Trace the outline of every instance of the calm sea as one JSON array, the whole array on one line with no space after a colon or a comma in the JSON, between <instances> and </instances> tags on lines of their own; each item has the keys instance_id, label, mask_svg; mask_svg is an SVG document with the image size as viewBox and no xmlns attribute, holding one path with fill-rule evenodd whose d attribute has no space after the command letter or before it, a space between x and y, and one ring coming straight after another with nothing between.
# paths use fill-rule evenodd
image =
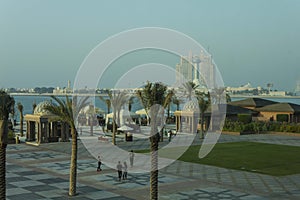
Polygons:
<instances>
[{"instance_id":1,"label":"calm sea","mask_svg":"<svg viewBox=\"0 0 300 200\"><path fill-rule=\"evenodd\" d=\"M32 112L33 103L39 104L38 103L48 100L48 101L52 100L50 96L13 96L17 105L18 102L21 102L24 108L24 115L27 114L31 114ZM266 99L279 102L288 102L298 104L300 105L300 98L264 98ZM107 110L106 104L97 97L95 97L95 105L100 108L106 112ZM142 106L140 104L138 99L134 99L134 103L132 105L132 110L133 112L137 110L142 108ZM17 109L18 108L15 108L16 114L15 118L18 122L19 118L19 113ZM232 102L233 101L244 99L245 98L232 98ZM172 106L173 111L175 107L176 106ZM62 98L66 98L64 97L59 97Z\"/></svg>"},{"instance_id":2,"label":"calm sea","mask_svg":"<svg viewBox=\"0 0 300 200\"><path fill-rule=\"evenodd\" d=\"M33 105L34 103L39 104L40 102L47 101L53 101L50 96L22 96L17 95L15 96L13 95L14 98L17 106L18 101L19 102L23 105L23 111L24 115L27 114L32 114L33 110ZM95 103L96 107L100 108L106 112L107 112L107 108L105 103L102 101L101 101L99 97L95 97ZM134 103L132 105L132 110L133 112L142 108L138 100L139 99L133 99ZM15 118L18 122L19 120L19 112L16 105L15 107L15 110L16 114ZM64 99L66 98L63 95L62 97L58 97Z\"/></svg>"}]
</instances>

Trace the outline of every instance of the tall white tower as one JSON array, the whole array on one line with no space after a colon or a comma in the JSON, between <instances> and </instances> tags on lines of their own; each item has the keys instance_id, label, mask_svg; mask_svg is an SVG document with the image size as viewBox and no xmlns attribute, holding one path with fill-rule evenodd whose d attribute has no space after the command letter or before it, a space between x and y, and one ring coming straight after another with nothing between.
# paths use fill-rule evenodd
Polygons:
<instances>
[{"instance_id":1,"label":"tall white tower","mask_svg":"<svg viewBox=\"0 0 300 200\"><path fill-rule=\"evenodd\" d=\"M198 85L199 87L200 83L199 79L200 75L200 72L199 65L201 61L199 57L197 56L193 56L192 61L194 65L194 81L193 79L194 84Z\"/></svg>"},{"instance_id":2,"label":"tall white tower","mask_svg":"<svg viewBox=\"0 0 300 200\"><path fill-rule=\"evenodd\" d=\"M296 83L295 94L298 96L300 96L300 81L299 79Z\"/></svg>"}]
</instances>

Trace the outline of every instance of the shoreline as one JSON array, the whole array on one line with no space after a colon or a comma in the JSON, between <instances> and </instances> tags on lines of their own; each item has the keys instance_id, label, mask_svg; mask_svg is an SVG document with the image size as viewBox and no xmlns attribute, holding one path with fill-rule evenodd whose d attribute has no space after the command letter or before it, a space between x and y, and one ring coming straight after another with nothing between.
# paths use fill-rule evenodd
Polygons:
<instances>
[{"instance_id":1,"label":"shoreline","mask_svg":"<svg viewBox=\"0 0 300 200\"><path fill-rule=\"evenodd\" d=\"M72 96L76 95L81 96L107 96L107 94L103 94L87 93L75 93L77 94L69 93L56 94L50 93L40 93L42 94L34 93L8 93L12 96L53 96L51 95L58 96ZM279 98L285 99L283 98L290 99L300 99L300 96L281 96L263 95L250 95L252 96L246 95L230 95L231 98L268 98L281 99Z\"/></svg>"}]
</instances>

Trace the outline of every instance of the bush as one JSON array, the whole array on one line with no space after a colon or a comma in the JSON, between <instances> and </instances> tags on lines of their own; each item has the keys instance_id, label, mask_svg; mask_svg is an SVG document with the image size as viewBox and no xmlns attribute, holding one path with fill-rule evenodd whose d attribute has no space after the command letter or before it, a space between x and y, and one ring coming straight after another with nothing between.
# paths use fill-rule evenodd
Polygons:
<instances>
[{"instance_id":1,"label":"bush","mask_svg":"<svg viewBox=\"0 0 300 200\"><path fill-rule=\"evenodd\" d=\"M288 120L289 116L286 114L277 114L276 117L277 121L280 122L288 122Z\"/></svg>"},{"instance_id":2,"label":"bush","mask_svg":"<svg viewBox=\"0 0 300 200\"><path fill-rule=\"evenodd\" d=\"M247 132L247 133L251 132L254 133L259 133L262 131L284 132L299 133L300 133L300 123L296 124L295 123L277 122L276 121L270 122L253 122L244 124L244 123L237 121L231 121L226 119L223 128L224 131L243 132Z\"/></svg>"},{"instance_id":3,"label":"bush","mask_svg":"<svg viewBox=\"0 0 300 200\"><path fill-rule=\"evenodd\" d=\"M15 138L15 135L13 131L11 130L9 130L8 133L8 140L11 140Z\"/></svg>"},{"instance_id":4,"label":"bush","mask_svg":"<svg viewBox=\"0 0 300 200\"><path fill-rule=\"evenodd\" d=\"M252 120L252 115L250 114L238 114L237 117L238 117L238 121L245 124L250 123Z\"/></svg>"}]
</instances>

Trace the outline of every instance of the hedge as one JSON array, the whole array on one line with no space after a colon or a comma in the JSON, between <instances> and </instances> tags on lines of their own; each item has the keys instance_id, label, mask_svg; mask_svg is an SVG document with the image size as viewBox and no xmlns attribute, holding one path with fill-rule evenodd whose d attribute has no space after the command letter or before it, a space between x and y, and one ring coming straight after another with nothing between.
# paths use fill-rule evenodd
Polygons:
<instances>
[{"instance_id":1,"label":"hedge","mask_svg":"<svg viewBox=\"0 0 300 200\"><path fill-rule=\"evenodd\" d=\"M248 132L259 133L263 131L284 132L296 133L300 133L300 123L294 123L278 122L272 121L274 122L256 122L246 123L246 124L239 121L235 121L227 120L226 118L223 128L224 131L243 132Z\"/></svg>"}]
</instances>

